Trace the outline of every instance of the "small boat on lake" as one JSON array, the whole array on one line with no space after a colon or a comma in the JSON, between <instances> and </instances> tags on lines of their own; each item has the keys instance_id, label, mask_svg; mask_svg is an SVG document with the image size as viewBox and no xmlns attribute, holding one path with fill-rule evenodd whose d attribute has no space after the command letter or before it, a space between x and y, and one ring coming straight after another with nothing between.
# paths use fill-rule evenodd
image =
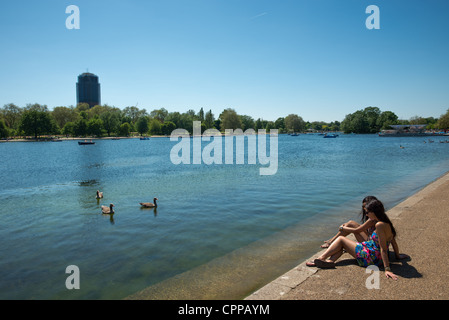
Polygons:
<instances>
[{"instance_id":1,"label":"small boat on lake","mask_svg":"<svg viewBox=\"0 0 449 320\"><path fill-rule=\"evenodd\" d=\"M149 137L140 137L140 140L149 140Z\"/></svg>"},{"instance_id":2,"label":"small boat on lake","mask_svg":"<svg viewBox=\"0 0 449 320\"><path fill-rule=\"evenodd\" d=\"M322 137L325 138L335 138L339 136L336 134L326 134Z\"/></svg>"},{"instance_id":3,"label":"small boat on lake","mask_svg":"<svg viewBox=\"0 0 449 320\"><path fill-rule=\"evenodd\" d=\"M90 141L86 141L86 140L84 141L78 141L78 144L81 145L92 145L96 143L94 142L92 140Z\"/></svg>"}]
</instances>

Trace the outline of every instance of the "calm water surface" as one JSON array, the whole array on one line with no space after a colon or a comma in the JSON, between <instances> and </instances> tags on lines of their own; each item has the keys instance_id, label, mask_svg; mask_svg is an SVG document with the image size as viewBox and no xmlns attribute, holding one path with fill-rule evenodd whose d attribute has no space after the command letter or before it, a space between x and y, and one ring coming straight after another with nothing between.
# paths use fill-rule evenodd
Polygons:
<instances>
[{"instance_id":1,"label":"calm water surface","mask_svg":"<svg viewBox=\"0 0 449 320\"><path fill-rule=\"evenodd\" d=\"M0 239L0 299L122 299L138 293L141 297L155 299L200 298L242 298L318 251L321 241L333 235L337 226L347 219L356 219L362 197L371 194L381 197L388 209L449 170L449 144L438 142L448 137L431 137L436 143L424 143L424 138L382 138L375 135L342 135L335 139L325 139L317 135L302 135L297 137L279 135L279 170L274 176L259 176L260 165L173 165L170 160L170 150L177 143L165 138L156 138L146 141L136 139L102 140L91 146L79 146L76 141L24 143L0 143ZM80 268L80 290L68 290L64 284L68 276L65 271L70 264ZM116 212L112 217L102 215L100 206L114 203ZM152 201L153 196L159 199L157 209L141 209L139 203ZM94 196L97 189L104 191L104 199L97 201Z\"/></svg>"}]
</instances>

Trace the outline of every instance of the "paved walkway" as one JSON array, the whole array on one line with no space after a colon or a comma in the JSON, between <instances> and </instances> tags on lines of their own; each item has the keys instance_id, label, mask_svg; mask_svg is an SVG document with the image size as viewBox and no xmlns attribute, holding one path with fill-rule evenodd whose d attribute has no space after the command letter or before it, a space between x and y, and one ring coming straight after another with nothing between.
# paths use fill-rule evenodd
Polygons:
<instances>
[{"instance_id":1,"label":"paved walkway","mask_svg":"<svg viewBox=\"0 0 449 320\"><path fill-rule=\"evenodd\" d=\"M304 262L285 274L246 298L246 300L322 300L354 300L358 299L399 300L411 299L418 300L449 299L449 236L448 232L449 222L449 172L423 189L388 211L390 217L397 231L397 240L400 251L407 254L411 257L408 261L396 261L393 254L389 254L392 271L399 277L397 281L386 279L383 272L375 273L366 273L370 270L358 266L352 256L345 254L338 260L336 269L321 269L306 267ZM376 276L379 276L378 289L368 289L366 284L375 286ZM322 253L318 252L311 260Z\"/></svg>"}]
</instances>

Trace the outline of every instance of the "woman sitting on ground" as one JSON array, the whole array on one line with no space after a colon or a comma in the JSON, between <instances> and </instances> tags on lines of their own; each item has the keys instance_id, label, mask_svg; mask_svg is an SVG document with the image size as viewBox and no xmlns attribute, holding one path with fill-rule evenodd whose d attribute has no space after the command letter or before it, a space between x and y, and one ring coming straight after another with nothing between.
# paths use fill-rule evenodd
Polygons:
<instances>
[{"instance_id":1,"label":"woman sitting on ground","mask_svg":"<svg viewBox=\"0 0 449 320\"><path fill-rule=\"evenodd\" d=\"M388 247L391 242L393 247L396 259L403 259L408 258L408 255L400 254L398 246L395 239L396 233L394 226L386 214L383 204L378 200L373 200L366 205L366 210L368 218L376 222L374 231L371 235L369 241L359 242L355 242L342 236L338 237L320 257L312 262L306 263L306 266L324 268L335 268L335 261L343 254L343 249L355 258L360 266L365 267L371 265L375 265L379 267L383 265L386 277L397 280L397 276L391 272L388 254Z\"/></svg>"},{"instance_id":2,"label":"woman sitting on ground","mask_svg":"<svg viewBox=\"0 0 449 320\"><path fill-rule=\"evenodd\" d=\"M339 231L334 237L328 240L324 241L324 244L320 246L323 248L328 248L332 242L333 242L340 236L346 236L353 233L357 241L360 242L367 241L374 230L374 226L375 222L367 217L365 208L366 204L373 200L379 200L374 196L368 196L363 199L362 203L361 220L361 224L351 220L345 223L340 226Z\"/></svg>"}]
</instances>

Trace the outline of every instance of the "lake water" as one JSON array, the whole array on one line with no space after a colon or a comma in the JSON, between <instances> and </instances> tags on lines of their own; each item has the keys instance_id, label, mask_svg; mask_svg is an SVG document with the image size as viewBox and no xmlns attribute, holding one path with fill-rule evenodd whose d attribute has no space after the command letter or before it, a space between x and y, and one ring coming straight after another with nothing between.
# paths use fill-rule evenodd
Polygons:
<instances>
[{"instance_id":1,"label":"lake water","mask_svg":"<svg viewBox=\"0 0 449 320\"><path fill-rule=\"evenodd\" d=\"M431 137L436 143L424 143L424 138L384 138L373 135L341 135L335 139L323 139L320 135L278 136L279 161L277 174L269 176L259 176L260 165L174 165L170 160L170 151L176 143L167 138L106 140L98 140L95 145L79 146L76 141L21 143L0 143L0 240L0 299L120 299L130 297L158 299L241 299L317 252L322 241L333 235L340 224L349 219L357 219L363 196L376 195L390 208L449 170L449 144L438 142L449 137ZM68 275L65 268L74 264L80 269L80 290L68 290L65 285ZM100 206L114 203L116 213L112 217L102 215ZM141 209L139 202L151 202L154 196L159 199L157 209ZM94 196L98 189L104 192L104 199L97 201Z\"/></svg>"}]
</instances>

